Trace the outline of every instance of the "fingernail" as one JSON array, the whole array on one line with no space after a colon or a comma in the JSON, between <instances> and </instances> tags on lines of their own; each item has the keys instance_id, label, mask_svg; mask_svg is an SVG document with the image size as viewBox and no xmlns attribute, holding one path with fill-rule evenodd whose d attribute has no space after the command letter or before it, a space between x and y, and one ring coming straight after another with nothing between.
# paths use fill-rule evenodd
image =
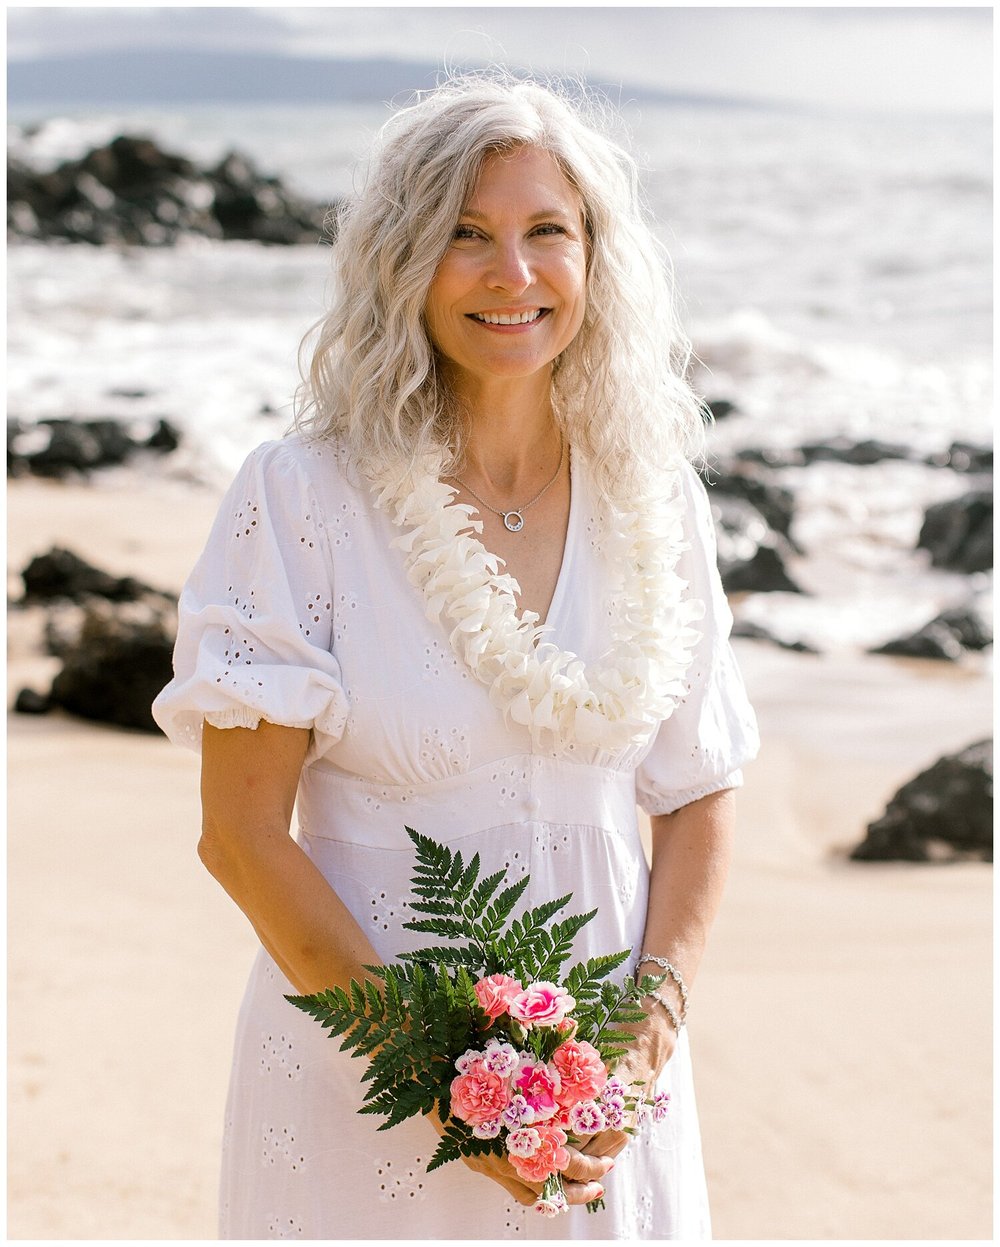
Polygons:
<instances>
[{"instance_id":1,"label":"fingernail","mask_svg":"<svg viewBox=\"0 0 1000 1247\"><path fill-rule=\"evenodd\" d=\"M598 1191L596 1198L603 1198L605 1194L604 1188L599 1186Z\"/></svg>"}]
</instances>

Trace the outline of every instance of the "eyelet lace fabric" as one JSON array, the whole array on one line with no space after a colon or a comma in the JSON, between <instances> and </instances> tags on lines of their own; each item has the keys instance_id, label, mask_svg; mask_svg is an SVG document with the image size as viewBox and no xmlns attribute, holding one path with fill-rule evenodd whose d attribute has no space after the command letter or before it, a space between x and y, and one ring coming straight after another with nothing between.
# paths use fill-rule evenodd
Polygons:
<instances>
[{"instance_id":1,"label":"eyelet lace fabric","mask_svg":"<svg viewBox=\"0 0 1000 1247\"><path fill-rule=\"evenodd\" d=\"M423 593L428 617L451 625L449 640L453 651L485 686L508 721L528 727L536 747L559 750L600 743L608 749L644 742L687 692L684 678L701 635L693 625L704 616L704 603L684 596L686 584L673 569L686 544L682 527L685 505L682 494L628 511L616 510L612 522L604 525L605 556L619 578L612 595L618 606L612 625L612 645L605 658L589 664L544 638L550 631L531 610L518 615L515 595L520 587L474 534L483 532L473 507L453 501L457 490L439 480L443 462L430 455L414 468L384 474L376 483L376 502L404 532L394 543L404 552L408 579Z\"/></svg>"}]
</instances>

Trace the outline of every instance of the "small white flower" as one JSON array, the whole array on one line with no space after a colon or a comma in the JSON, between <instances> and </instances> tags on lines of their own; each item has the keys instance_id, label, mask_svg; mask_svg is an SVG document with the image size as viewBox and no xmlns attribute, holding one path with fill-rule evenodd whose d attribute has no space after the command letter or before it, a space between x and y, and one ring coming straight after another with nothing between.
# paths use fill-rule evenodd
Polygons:
<instances>
[{"instance_id":1,"label":"small white flower","mask_svg":"<svg viewBox=\"0 0 1000 1247\"><path fill-rule=\"evenodd\" d=\"M537 1130L527 1127L523 1127L514 1130L509 1133L506 1140L507 1149L510 1154L525 1158L534 1155L541 1143L541 1138Z\"/></svg>"},{"instance_id":2,"label":"small white flower","mask_svg":"<svg viewBox=\"0 0 1000 1247\"><path fill-rule=\"evenodd\" d=\"M616 1103L608 1105L604 1105L603 1109L605 1120L606 1128L613 1130L619 1130L623 1127L625 1120L625 1114L624 1107Z\"/></svg>"},{"instance_id":3,"label":"small white flower","mask_svg":"<svg viewBox=\"0 0 1000 1247\"><path fill-rule=\"evenodd\" d=\"M668 1111L671 1098L670 1094L666 1092L661 1092L655 1096L652 1109L654 1122L661 1122L666 1116Z\"/></svg>"},{"instance_id":4,"label":"small white flower","mask_svg":"<svg viewBox=\"0 0 1000 1247\"><path fill-rule=\"evenodd\" d=\"M512 1045L493 1039L487 1043L484 1058L484 1063L487 1069L501 1077L505 1077L512 1073L518 1066L519 1060L519 1054Z\"/></svg>"},{"instance_id":5,"label":"small white flower","mask_svg":"<svg viewBox=\"0 0 1000 1247\"><path fill-rule=\"evenodd\" d=\"M564 1196L560 1191L547 1198L541 1198L534 1204L534 1210L545 1217L554 1217L569 1211L569 1206Z\"/></svg>"},{"instance_id":6,"label":"small white flower","mask_svg":"<svg viewBox=\"0 0 1000 1247\"><path fill-rule=\"evenodd\" d=\"M503 1110L502 1117L504 1123L514 1128L533 1118L533 1112L524 1096L518 1094L512 1097L507 1107Z\"/></svg>"},{"instance_id":7,"label":"small white flower","mask_svg":"<svg viewBox=\"0 0 1000 1247\"><path fill-rule=\"evenodd\" d=\"M484 1054L479 1051L469 1049L455 1060L455 1067L459 1073L463 1075L469 1073L474 1062L483 1059Z\"/></svg>"},{"instance_id":8,"label":"small white flower","mask_svg":"<svg viewBox=\"0 0 1000 1247\"><path fill-rule=\"evenodd\" d=\"M601 1103L605 1106L617 1105L624 1107L626 1096L626 1086L619 1078L612 1076L607 1080L599 1098Z\"/></svg>"},{"instance_id":9,"label":"small white flower","mask_svg":"<svg viewBox=\"0 0 1000 1247\"><path fill-rule=\"evenodd\" d=\"M480 1139L487 1140L496 1138L499 1134L502 1127L502 1120L498 1117L492 1121L480 1123L473 1126L472 1132L475 1137Z\"/></svg>"},{"instance_id":10,"label":"small white flower","mask_svg":"<svg viewBox=\"0 0 1000 1247\"><path fill-rule=\"evenodd\" d=\"M576 1104L570 1111L569 1118L569 1124L573 1133L579 1135L594 1135L605 1129L607 1124L605 1115L600 1106L593 1099Z\"/></svg>"}]
</instances>

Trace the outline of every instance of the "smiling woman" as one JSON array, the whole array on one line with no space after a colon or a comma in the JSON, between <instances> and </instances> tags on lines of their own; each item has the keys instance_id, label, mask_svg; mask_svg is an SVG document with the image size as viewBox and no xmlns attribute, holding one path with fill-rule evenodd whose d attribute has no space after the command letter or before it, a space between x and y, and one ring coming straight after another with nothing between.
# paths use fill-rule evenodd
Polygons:
<instances>
[{"instance_id":1,"label":"smiling woman","mask_svg":"<svg viewBox=\"0 0 1000 1247\"><path fill-rule=\"evenodd\" d=\"M671 1103L667 1122L633 1142L618 1128L564 1141L560 1154L569 1214L543 1226L549 1238L707 1238L709 1221L684 1013L725 878L732 827L732 791L757 747L755 723L727 640L731 619L720 587L705 492L684 456L698 446L700 408L683 375L687 344L676 330L665 269L641 210L631 160L552 90L501 76L445 84L389 122L365 187L343 215L335 249L337 301L319 326L296 434L257 449L236 478L181 601L174 679L156 701L156 719L172 739L203 750L201 859L252 922L262 945L241 1013L227 1115L221 1223L224 1238L484 1239L539 1236L539 1180L501 1154L479 1155L426 1173L441 1123L409 1118L384 1136L362 1115L359 1067L284 997L346 984L425 941L412 930L407 826L478 857L485 872L531 877L521 904L531 909L568 893L594 916L572 950L581 959L629 948L632 970L670 962L672 978L652 997L616 1072ZM653 818L652 868L639 839L637 803ZM614 1183L610 1206L591 1217L581 1208Z\"/></svg>"},{"instance_id":2,"label":"smiling woman","mask_svg":"<svg viewBox=\"0 0 1000 1247\"><path fill-rule=\"evenodd\" d=\"M495 153L486 159L471 196L428 291L425 314L429 335L446 362L446 380L467 410L488 402L498 383L522 377L547 399L550 383L548 368L575 338L583 322L586 303L587 246L581 201L550 153L533 147L519 147L508 153Z\"/></svg>"}]
</instances>

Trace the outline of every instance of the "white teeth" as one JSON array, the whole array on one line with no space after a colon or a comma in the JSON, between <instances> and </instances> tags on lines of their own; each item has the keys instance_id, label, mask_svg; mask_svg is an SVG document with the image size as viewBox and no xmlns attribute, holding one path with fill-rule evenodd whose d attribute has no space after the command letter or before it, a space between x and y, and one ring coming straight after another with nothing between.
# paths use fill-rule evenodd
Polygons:
<instances>
[{"instance_id":1,"label":"white teeth","mask_svg":"<svg viewBox=\"0 0 1000 1247\"><path fill-rule=\"evenodd\" d=\"M475 319L485 323L501 325L520 324L530 323L537 319L542 313L542 309L535 310L513 315L497 313L479 313L473 314Z\"/></svg>"}]
</instances>

